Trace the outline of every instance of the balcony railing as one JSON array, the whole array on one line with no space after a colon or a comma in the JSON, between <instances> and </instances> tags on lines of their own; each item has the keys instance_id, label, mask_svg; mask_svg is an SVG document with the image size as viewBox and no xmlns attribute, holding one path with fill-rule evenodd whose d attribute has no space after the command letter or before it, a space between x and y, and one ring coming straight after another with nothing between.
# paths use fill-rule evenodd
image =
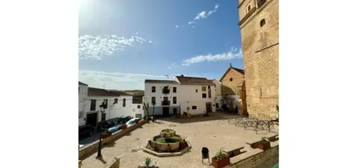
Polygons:
<instances>
[{"instance_id":1,"label":"balcony railing","mask_svg":"<svg viewBox=\"0 0 357 168\"><path fill-rule=\"evenodd\" d=\"M165 94L169 94L170 93L170 89L168 87L164 87L162 90L162 93Z\"/></svg>"},{"instance_id":2,"label":"balcony railing","mask_svg":"<svg viewBox=\"0 0 357 168\"><path fill-rule=\"evenodd\" d=\"M162 101L162 105L170 105L170 101Z\"/></svg>"}]
</instances>

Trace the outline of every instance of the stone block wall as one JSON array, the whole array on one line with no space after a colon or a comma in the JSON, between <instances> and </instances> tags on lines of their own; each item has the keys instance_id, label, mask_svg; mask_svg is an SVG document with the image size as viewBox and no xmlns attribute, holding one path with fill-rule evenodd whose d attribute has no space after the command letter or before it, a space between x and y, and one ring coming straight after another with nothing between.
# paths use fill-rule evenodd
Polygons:
<instances>
[{"instance_id":1,"label":"stone block wall","mask_svg":"<svg viewBox=\"0 0 357 168\"><path fill-rule=\"evenodd\" d=\"M248 157L235 163L231 164L230 168L267 168L271 167L277 163L278 163L279 159L279 146L275 146L270 149L261 152Z\"/></svg>"},{"instance_id":2,"label":"stone block wall","mask_svg":"<svg viewBox=\"0 0 357 168\"><path fill-rule=\"evenodd\" d=\"M120 166L120 158L118 157L114 157L111 161L105 168L119 168Z\"/></svg>"},{"instance_id":3,"label":"stone block wall","mask_svg":"<svg viewBox=\"0 0 357 168\"><path fill-rule=\"evenodd\" d=\"M279 6L278 8L279 0L266 0L265 4L256 9L254 12L247 13L247 15L240 16L240 18L246 18L240 24L242 39L242 46L244 61L245 81L247 105L247 109L249 116L264 119L276 118L278 114L277 106L279 105ZM244 4L239 6L239 10L247 10Z\"/></svg>"}]
</instances>

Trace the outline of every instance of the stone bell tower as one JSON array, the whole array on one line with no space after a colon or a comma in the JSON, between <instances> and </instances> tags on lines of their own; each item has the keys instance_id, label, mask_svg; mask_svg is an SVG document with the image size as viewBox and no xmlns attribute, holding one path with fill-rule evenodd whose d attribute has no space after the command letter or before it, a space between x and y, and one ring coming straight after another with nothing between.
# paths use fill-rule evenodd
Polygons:
<instances>
[{"instance_id":1,"label":"stone bell tower","mask_svg":"<svg viewBox=\"0 0 357 168\"><path fill-rule=\"evenodd\" d=\"M239 16L239 23L242 39L242 46L244 62L246 95L247 101L247 110L250 117L257 117L263 119L270 119L278 117L279 101L279 0L238 0Z\"/></svg>"}]
</instances>

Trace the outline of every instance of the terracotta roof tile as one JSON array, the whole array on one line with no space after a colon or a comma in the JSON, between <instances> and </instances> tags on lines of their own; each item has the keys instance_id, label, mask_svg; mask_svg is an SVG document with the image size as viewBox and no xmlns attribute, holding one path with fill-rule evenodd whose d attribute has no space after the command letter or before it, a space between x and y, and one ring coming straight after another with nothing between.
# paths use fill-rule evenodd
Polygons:
<instances>
[{"instance_id":1,"label":"terracotta roof tile","mask_svg":"<svg viewBox=\"0 0 357 168\"><path fill-rule=\"evenodd\" d=\"M175 77L179 80L180 84L187 85L214 85L213 80L208 80L207 78L197 77L191 77L180 75L182 76L177 76Z\"/></svg>"}]
</instances>

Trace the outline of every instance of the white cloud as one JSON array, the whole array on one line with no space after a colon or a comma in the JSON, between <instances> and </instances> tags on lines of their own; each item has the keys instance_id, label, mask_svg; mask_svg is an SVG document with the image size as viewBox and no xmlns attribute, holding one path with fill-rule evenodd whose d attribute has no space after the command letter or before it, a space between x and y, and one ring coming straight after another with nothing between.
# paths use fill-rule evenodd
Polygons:
<instances>
[{"instance_id":1,"label":"white cloud","mask_svg":"<svg viewBox=\"0 0 357 168\"><path fill-rule=\"evenodd\" d=\"M239 52L237 48L233 48L228 52L227 52L216 54L198 55L199 56L192 57L188 59L183 60L182 66L188 66L192 64L204 62L214 62L218 61L229 60L233 59L242 58L242 52L240 48Z\"/></svg>"},{"instance_id":2,"label":"white cloud","mask_svg":"<svg viewBox=\"0 0 357 168\"><path fill-rule=\"evenodd\" d=\"M144 83L145 79L157 79L164 80L168 79L166 75L160 75L138 74L132 73L112 72L92 71L84 70L80 70L79 73L79 79L80 81L89 85L89 87L93 87L109 89L127 90L130 89L144 89Z\"/></svg>"},{"instance_id":3,"label":"white cloud","mask_svg":"<svg viewBox=\"0 0 357 168\"><path fill-rule=\"evenodd\" d=\"M215 4L214 9L207 11L209 12L203 11L199 12L194 19L188 22L189 25L196 23L196 21L201 20L199 19L204 19L208 18L208 16L212 15L214 13L218 10L219 6L220 5L216 5Z\"/></svg>"},{"instance_id":4,"label":"white cloud","mask_svg":"<svg viewBox=\"0 0 357 168\"><path fill-rule=\"evenodd\" d=\"M179 66L175 63L171 63L168 67L169 71L170 70L177 68Z\"/></svg>"},{"instance_id":5,"label":"white cloud","mask_svg":"<svg viewBox=\"0 0 357 168\"><path fill-rule=\"evenodd\" d=\"M81 35L79 38L79 58L82 59L88 59L101 60L103 57L112 55L113 53L122 51L126 48L129 47L133 47L138 44L151 43L153 42L151 40L147 40L141 37L136 33L137 34L128 38L124 37L119 37L115 35Z\"/></svg>"}]
</instances>

